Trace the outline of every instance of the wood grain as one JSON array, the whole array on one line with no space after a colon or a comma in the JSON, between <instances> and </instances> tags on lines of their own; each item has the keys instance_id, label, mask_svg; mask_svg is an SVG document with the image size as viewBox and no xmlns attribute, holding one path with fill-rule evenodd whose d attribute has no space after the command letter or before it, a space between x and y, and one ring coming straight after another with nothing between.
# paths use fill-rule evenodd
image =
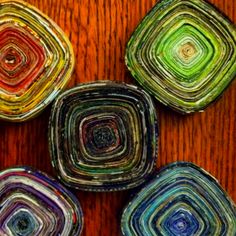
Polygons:
<instances>
[{"instance_id":1,"label":"wood grain","mask_svg":"<svg viewBox=\"0 0 236 236\"><path fill-rule=\"evenodd\" d=\"M105 79L135 83L125 66L124 61L125 46L133 31L140 21L157 1L151 0L29 0L29 2L51 17L68 35L73 45L77 61L74 74L69 85L71 87L83 82ZM234 81L224 94L221 99L206 110L206 112L185 116L180 115L172 111L156 102L160 123L160 146L157 167L179 160L191 161L199 165L216 177L232 199L236 202L236 122L236 85ZM50 162L47 137L47 129L50 112L50 106L43 113L33 120L20 124L7 123L0 120L0 170L16 165L29 165L54 175ZM122 209L127 202L132 191L112 193L91 193L76 191L84 212L85 222L83 236L113 236L120 235L120 216ZM209 1L219 8L235 23L236 19L236 0L211 0Z\"/></svg>"}]
</instances>

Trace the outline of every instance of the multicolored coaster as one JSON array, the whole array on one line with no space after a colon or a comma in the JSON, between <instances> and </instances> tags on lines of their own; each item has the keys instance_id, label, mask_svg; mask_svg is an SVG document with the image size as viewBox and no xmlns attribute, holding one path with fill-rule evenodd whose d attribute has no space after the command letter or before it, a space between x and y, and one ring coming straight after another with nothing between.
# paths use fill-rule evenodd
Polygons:
<instances>
[{"instance_id":1,"label":"multicolored coaster","mask_svg":"<svg viewBox=\"0 0 236 236\"><path fill-rule=\"evenodd\" d=\"M145 181L146 177L152 173L156 163L158 134L156 113L150 96L142 90L132 85L122 84L108 81L80 85L67 91L60 95L54 104L51 115L49 129L49 140L51 152L52 163L59 178L67 185L73 187L83 190L96 191L109 191L129 189L137 186Z\"/></svg>"},{"instance_id":2,"label":"multicolored coaster","mask_svg":"<svg viewBox=\"0 0 236 236\"><path fill-rule=\"evenodd\" d=\"M36 115L46 107L58 94L67 83L71 76L74 66L74 56L72 47L69 41L60 28L51 20L41 12L34 7L22 1L15 0L11 1L2 0L0 3L0 119L11 121L24 121Z\"/></svg>"},{"instance_id":3,"label":"multicolored coaster","mask_svg":"<svg viewBox=\"0 0 236 236\"><path fill-rule=\"evenodd\" d=\"M189 163L180 162L171 164L160 171L153 180L146 185L133 199L124 210L121 222L122 231L124 236L147 236L162 235L183 236L206 235L236 235L236 209L234 203L229 199L227 195L215 179L199 167Z\"/></svg>"},{"instance_id":4,"label":"multicolored coaster","mask_svg":"<svg viewBox=\"0 0 236 236\"><path fill-rule=\"evenodd\" d=\"M126 63L132 74L142 86L164 104L182 113L188 113L197 111L201 111L217 98L220 96L236 75L236 27L215 8L203 0L162 0L148 14L137 28L131 38L127 46L126 57Z\"/></svg>"},{"instance_id":5,"label":"multicolored coaster","mask_svg":"<svg viewBox=\"0 0 236 236\"><path fill-rule=\"evenodd\" d=\"M80 235L83 224L83 218L81 208L79 203L75 196L74 196L61 185L57 182L39 171L35 171L28 167L19 167L5 170L0 173L0 235L17 236L33 236L42 235L46 236L59 235L63 236L74 235Z\"/></svg>"}]
</instances>

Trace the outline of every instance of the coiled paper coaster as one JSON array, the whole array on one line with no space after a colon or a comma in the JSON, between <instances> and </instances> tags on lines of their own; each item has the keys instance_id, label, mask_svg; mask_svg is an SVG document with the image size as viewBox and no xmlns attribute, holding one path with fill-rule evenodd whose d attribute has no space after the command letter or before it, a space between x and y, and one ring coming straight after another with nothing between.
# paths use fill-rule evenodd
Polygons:
<instances>
[{"instance_id":1,"label":"coiled paper coaster","mask_svg":"<svg viewBox=\"0 0 236 236\"><path fill-rule=\"evenodd\" d=\"M236 75L236 27L214 7L203 0L161 0L148 14L139 25L133 34L127 46L126 57L126 64L134 77L150 94L154 95L156 99L173 109L182 113L189 113L197 111L201 111L220 96Z\"/></svg>"},{"instance_id":2,"label":"coiled paper coaster","mask_svg":"<svg viewBox=\"0 0 236 236\"><path fill-rule=\"evenodd\" d=\"M199 167L190 163L179 162L169 165L160 171L133 199L127 206L123 213L121 224L123 235L128 236L164 235L181 236L208 235L236 235L236 209L234 204L229 198L224 190L220 186L216 180L205 171Z\"/></svg>"},{"instance_id":3,"label":"coiled paper coaster","mask_svg":"<svg viewBox=\"0 0 236 236\"><path fill-rule=\"evenodd\" d=\"M68 39L59 27L51 20L41 12L34 7L22 1L8 1L4 0L0 2L0 119L11 121L24 121L36 115L41 111L56 97L63 87L67 84L73 70L74 64L74 56L72 47Z\"/></svg>"},{"instance_id":4,"label":"coiled paper coaster","mask_svg":"<svg viewBox=\"0 0 236 236\"><path fill-rule=\"evenodd\" d=\"M82 211L79 203L75 196L73 195L57 182L39 171L35 171L28 167L19 167L5 170L0 173L0 235L17 236L33 236L42 235L46 236L59 235L63 236L74 235L80 235L83 224L83 220Z\"/></svg>"},{"instance_id":5,"label":"coiled paper coaster","mask_svg":"<svg viewBox=\"0 0 236 236\"><path fill-rule=\"evenodd\" d=\"M156 163L158 134L156 113L151 98L147 93L133 85L122 84L108 81L80 85L65 92L57 98L52 109L49 127L49 144L51 152L52 163L59 178L67 185L78 189L94 191L106 191L121 190L135 187L144 182L147 177L152 173Z\"/></svg>"}]
</instances>

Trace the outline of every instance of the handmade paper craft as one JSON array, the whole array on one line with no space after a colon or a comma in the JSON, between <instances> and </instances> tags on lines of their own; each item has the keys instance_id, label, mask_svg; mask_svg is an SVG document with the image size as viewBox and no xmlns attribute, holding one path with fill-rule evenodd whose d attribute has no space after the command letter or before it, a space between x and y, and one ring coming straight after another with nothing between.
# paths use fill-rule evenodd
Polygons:
<instances>
[{"instance_id":1,"label":"handmade paper craft","mask_svg":"<svg viewBox=\"0 0 236 236\"><path fill-rule=\"evenodd\" d=\"M104 191L121 190L135 187L144 182L153 170L156 164L157 148L157 137L158 135L156 113L151 98L142 90L135 86L106 81L81 85L65 92L56 100L52 109L49 130L49 139L52 161L56 173L63 182L69 186L84 190L99 191Z\"/></svg>"},{"instance_id":2,"label":"handmade paper craft","mask_svg":"<svg viewBox=\"0 0 236 236\"><path fill-rule=\"evenodd\" d=\"M214 7L203 0L162 0L153 8L136 29L127 46L126 59L126 63L134 78L150 93L155 96L157 100L179 112L186 113L201 111L217 98L220 96L236 75L236 27Z\"/></svg>"},{"instance_id":3,"label":"handmade paper craft","mask_svg":"<svg viewBox=\"0 0 236 236\"><path fill-rule=\"evenodd\" d=\"M153 180L152 180L137 194L124 210L121 222L122 231L124 236L151 236L164 235L181 236L208 235L236 235L236 209L234 203L228 197L224 190L219 186L218 182L205 171L197 166L190 163L184 163L180 162L171 164L160 171Z\"/></svg>"},{"instance_id":4,"label":"handmade paper craft","mask_svg":"<svg viewBox=\"0 0 236 236\"><path fill-rule=\"evenodd\" d=\"M38 171L35 171L28 167L19 167L5 170L0 173L0 235L17 236L46 236L59 235L63 236L74 235L80 235L83 224L83 218L81 209L77 198L68 191L61 185L53 179Z\"/></svg>"},{"instance_id":5,"label":"handmade paper craft","mask_svg":"<svg viewBox=\"0 0 236 236\"><path fill-rule=\"evenodd\" d=\"M22 1L6 1L4 0L0 2L0 119L4 119L10 121L24 121L36 115L41 111L56 97L63 87L67 84L73 70L74 64L74 57L71 45L67 38L59 27L55 23L34 7Z\"/></svg>"}]
</instances>

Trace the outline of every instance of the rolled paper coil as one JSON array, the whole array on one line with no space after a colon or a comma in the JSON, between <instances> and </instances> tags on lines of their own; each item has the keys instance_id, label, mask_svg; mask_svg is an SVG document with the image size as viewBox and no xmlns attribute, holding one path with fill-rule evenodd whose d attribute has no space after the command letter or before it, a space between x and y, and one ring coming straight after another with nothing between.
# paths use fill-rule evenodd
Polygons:
<instances>
[{"instance_id":1,"label":"rolled paper coil","mask_svg":"<svg viewBox=\"0 0 236 236\"><path fill-rule=\"evenodd\" d=\"M9 121L24 121L35 116L47 106L59 93L67 84L71 76L74 66L74 56L72 47L68 39L59 27L51 20L41 12L34 7L22 1L8 1L4 0L0 2L0 118Z\"/></svg>"},{"instance_id":2,"label":"rolled paper coil","mask_svg":"<svg viewBox=\"0 0 236 236\"><path fill-rule=\"evenodd\" d=\"M59 235L63 236L74 235L80 235L82 230L83 222L82 210L78 201L74 195L68 191L60 184L58 182L39 171L35 171L28 167L18 167L5 170L0 173L0 235L17 236L36 236L42 235L46 236Z\"/></svg>"},{"instance_id":3,"label":"rolled paper coil","mask_svg":"<svg viewBox=\"0 0 236 236\"><path fill-rule=\"evenodd\" d=\"M138 26L128 43L126 54L126 62L127 66L136 80L143 86L146 91L155 96L156 99L173 109L182 113L189 113L203 110L211 103L218 98L236 76L236 27L214 7L203 0L163 0L158 3L154 7Z\"/></svg>"},{"instance_id":4,"label":"rolled paper coil","mask_svg":"<svg viewBox=\"0 0 236 236\"><path fill-rule=\"evenodd\" d=\"M65 92L58 97L53 106L50 120L49 131L49 144L51 152L52 163L58 176L63 182L69 186L83 190L98 191L108 191L121 190L135 187L144 182L147 177L153 172L156 162L158 133L156 112L150 96L145 92L135 86L125 84L106 81L98 82L80 85Z\"/></svg>"},{"instance_id":5,"label":"rolled paper coil","mask_svg":"<svg viewBox=\"0 0 236 236\"><path fill-rule=\"evenodd\" d=\"M164 235L181 236L208 235L236 235L236 209L234 204L225 191L220 186L217 181L206 172L199 167L190 163L179 162L169 165L163 169L138 193L134 197L124 210L122 217L121 224L123 235L128 236L144 236Z\"/></svg>"}]
</instances>

